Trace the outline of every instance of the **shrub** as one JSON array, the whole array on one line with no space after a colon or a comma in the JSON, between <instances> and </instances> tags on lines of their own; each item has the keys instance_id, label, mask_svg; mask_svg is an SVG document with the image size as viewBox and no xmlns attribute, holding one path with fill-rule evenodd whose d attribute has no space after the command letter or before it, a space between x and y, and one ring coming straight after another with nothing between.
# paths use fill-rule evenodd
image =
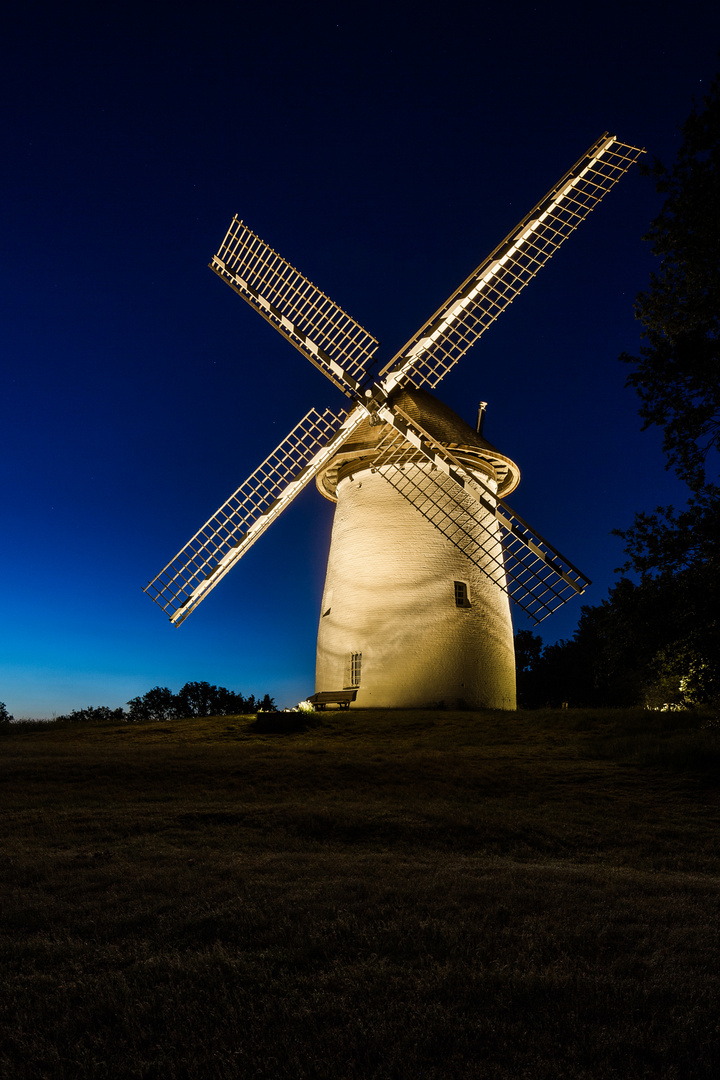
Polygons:
<instances>
[{"instance_id":1,"label":"shrub","mask_svg":"<svg viewBox=\"0 0 720 1080\"><path fill-rule=\"evenodd\" d=\"M693 708L713 701L718 693L716 667L693 642L686 640L672 644L658 651L651 664L651 680L645 689L644 702L647 708L668 710Z\"/></svg>"},{"instance_id":2,"label":"shrub","mask_svg":"<svg viewBox=\"0 0 720 1080\"><path fill-rule=\"evenodd\" d=\"M303 732L311 727L317 726L320 722L315 712L291 711L289 712L276 712L258 715L255 721L250 725L251 730L259 734L291 734Z\"/></svg>"},{"instance_id":3,"label":"shrub","mask_svg":"<svg viewBox=\"0 0 720 1080\"><path fill-rule=\"evenodd\" d=\"M112 709L106 706L90 706L79 710L72 710L70 714L59 715L56 720L57 724L68 723L105 723L122 721L126 719L126 715L122 707Z\"/></svg>"}]
</instances>

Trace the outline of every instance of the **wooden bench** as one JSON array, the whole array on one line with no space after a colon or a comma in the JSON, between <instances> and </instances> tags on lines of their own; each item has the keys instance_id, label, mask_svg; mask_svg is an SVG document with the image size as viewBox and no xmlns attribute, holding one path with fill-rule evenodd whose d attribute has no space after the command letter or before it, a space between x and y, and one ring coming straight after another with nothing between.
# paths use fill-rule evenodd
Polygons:
<instances>
[{"instance_id":1,"label":"wooden bench","mask_svg":"<svg viewBox=\"0 0 720 1080\"><path fill-rule=\"evenodd\" d=\"M334 703L341 709L348 709L351 702L355 701L357 694L357 688L353 689L345 689L337 691L329 691L317 693L306 699L318 709L324 709L327 704Z\"/></svg>"}]
</instances>

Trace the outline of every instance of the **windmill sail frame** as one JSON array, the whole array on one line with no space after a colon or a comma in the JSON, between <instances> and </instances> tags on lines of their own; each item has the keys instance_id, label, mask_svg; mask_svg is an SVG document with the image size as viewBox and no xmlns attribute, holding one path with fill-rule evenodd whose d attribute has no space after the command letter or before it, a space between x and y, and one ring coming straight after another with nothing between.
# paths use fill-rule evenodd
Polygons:
<instances>
[{"instance_id":1,"label":"windmill sail frame","mask_svg":"<svg viewBox=\"0 0 720 1080\"><path fill-rule=\"evenodd\" d=\"M417 387L435 387L503 312L632 165L643 150L623 143L605 133L594 144L482 262L380 371L387 390L407 382Z\"/></svg>"},{"instance_id":2,"label":"windmill sail frame","mask_svg":"<svg viewBox=\"0 0 720 1080\"><path fill-rule=\"evenodd\" d=\"M498 530L502 537L502 559L493 558L492 578L538 623L573 595L582 593L590 581L447 449L391 401L394 391L405 384L435 387L552 256L644 151L604 134L378 373L375 389L360 390L379 342L236 216L209 267L355 403L349 414L312 410L144 589L178 626L367 419L390 424L374 467L478 565L487 561L487 550L462 522L469 511L457 494L469 494L495 524L487 532L495 545ZM402 466L419 455L430 465L421 484ZM439 509L449 501L455 505L455 519Z\"/></svg>"},{"instance_id":3,"label":"windmill sail frame","mask_svg":"<svg viewBox=\"0 0 720 1080\"><path fill-rule=\"evenodd\" d=\"M535 623L539 623L573 596L582 594L591 581L537 531L526 522L474 472L400 407L389 405L380 410L381 416L392 428L380 443L372 467L477 566L491 577ZM479 504L480 516L473 515L461 497L463 493ZM430 469L411 468L420 461L429 464ZM496 554L498 531L503 555ZM478 524L485 535L478 541ZM448 502L454 507L448 514Z\"/></svg>"},{"instance_id":4,"label":"windmill sail frame","mask_svg":"<svg viewBox=\"0 0 720 1080\"><path fill-rule=\"evenodd\" d=\"M214 272L280 333L348 397L357 392L379 343L375 338L323 292L235 216L219 249L209 265Z\"/></svg>"},{"instance_id":5,"label":"windmill sail frame","mask_svg":"<svg viewBox=\"0 0 720 1080\"><path fill-rule=\"evenodd\" d=\"M149 582L144 591L164 610L175 625L180 625L315 476L365 418L365 411L335 414L327 408L322 415L313 407L283 441L212 516L164 568Z\"/></svg>"}]
</instances>

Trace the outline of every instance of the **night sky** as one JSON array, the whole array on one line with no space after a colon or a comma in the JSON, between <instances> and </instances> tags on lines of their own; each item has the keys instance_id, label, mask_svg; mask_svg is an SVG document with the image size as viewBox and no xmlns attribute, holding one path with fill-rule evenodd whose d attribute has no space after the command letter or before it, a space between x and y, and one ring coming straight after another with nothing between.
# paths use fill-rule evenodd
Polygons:
<instances>
[{"instance_id":1,"label":"night sky","mask_svg":"<svg viewBox=\"0 0 720 1080\"><path fill-rule=\"evenodd\" d=\"M3 248L2 268L2 620L0 626L0 697L15 716L46 716L93 704L119 705L154 686L204 680L292 705L313 691L315 636L333 510L312 484L178 630L141 589L312 406L342 406L340 393L206 267L235 213L375 335L387 360L605 129L670 163L680 143L679 127L719 67L720 11L715 2L666 3L546 4L220 4L50 4L27 1L2 16ZM664 467L660 431L643 432L618 354L639 348L632 299L646 285L654 260L641 238L661 204L652 184L635 166L438 389L441 397L473 424L479 398L489 401L485 435L521 466L523 480L510 505L594 580L581 602L597 605L606 595L623 551L609 530L630 525L635 511L684 500L684 488ZM571 636L581 609L577 599L539 627L545 642ZM531 626L516 610L515 628Z\"/></svg>"}]
</instances>

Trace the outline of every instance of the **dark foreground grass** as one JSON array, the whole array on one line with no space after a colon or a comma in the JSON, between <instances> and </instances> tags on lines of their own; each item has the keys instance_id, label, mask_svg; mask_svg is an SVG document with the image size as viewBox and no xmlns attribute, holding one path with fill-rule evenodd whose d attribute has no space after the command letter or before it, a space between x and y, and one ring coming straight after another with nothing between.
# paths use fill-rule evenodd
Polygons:
<instances>
[{"instance_id":1,"label":"dark foreground grass","mask_svg":"<svg viewBox=\"0 0 720 1080\"><path fill-rule=\"evenodd\" d=\"M322 715L314 728L287 734L258 733L251 718L177 721L165 724L31 730L0 741L2 760L1 1075L16 1080L108 1078L443 1078L509 1080L658 1077L691 1080L720 1076L718 887L720 883L718 729L675 714L547 712L543 713L342 713Z\"/></svg>"}]
</instances>

